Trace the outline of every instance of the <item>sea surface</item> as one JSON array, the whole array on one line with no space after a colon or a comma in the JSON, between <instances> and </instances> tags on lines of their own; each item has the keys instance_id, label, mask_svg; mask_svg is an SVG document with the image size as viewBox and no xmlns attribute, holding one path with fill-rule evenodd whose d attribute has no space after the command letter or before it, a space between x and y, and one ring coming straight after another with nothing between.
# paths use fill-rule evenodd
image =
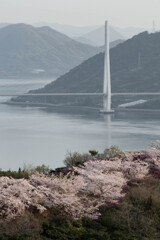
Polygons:
<instances>
[{"instance_id":1,"label":"sea surface","mask_svg":"<svg viewBox=\"0 0 160 240\"><path fill-rule=\"evenodd\" d=\"M81 153L86 152L91 149L95 149L101 152L107 147L113 145L117 145L123 150L141 150L149 147L151 143L160 138L160 113L130 112L117 112L112 116L100 114L98 111L94 111L90 109L74 108L68 108L64 107L58 108L54 108L8 105L2 103L9 99L1 97L0 100L0 168L4 170L10 169L15 170L26 165L31 164L34 166L45 164L53 168L59 167L63 166L63 161L67 152L72 152L77 151ZM31 89L40 88L51 81L51 79L38 80L18 79L0 79L0 93L24 93Z\"/></svg>"}]
</instances>

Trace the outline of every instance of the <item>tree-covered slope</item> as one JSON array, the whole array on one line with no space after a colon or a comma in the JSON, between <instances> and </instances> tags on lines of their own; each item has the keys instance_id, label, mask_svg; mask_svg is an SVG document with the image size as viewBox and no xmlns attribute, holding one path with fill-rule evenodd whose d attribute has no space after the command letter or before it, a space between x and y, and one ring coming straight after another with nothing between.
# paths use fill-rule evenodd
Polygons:
<instances>
[{"instance_id":1,"label":"tree-covered slope","mask_svg":"<svg viewBox=\"0 0 160 240\"><path fill-rule=\"evenodd\" d=\"M155 92L160 91L160 33L150 34L144 32L120 44L111 50L111 66L112 88L112 92ZM59 78L54 82L47 85L43 88L32 92L35 92L98 92L102 92L103 86L104 58L104 53L101 53L89 59ZM86 105L98 106L102 104L102 98L96 97L46 97L45 102L50 103L64 103L80 105ZM125 97L113 97L113 106L116 106L121 103L138 99L140 97L134 97L130 99ZM17 101L22 101L43 102L45 98L34 97L30 98L18 98Z\"/></svg>"},{"instance_id":2,"label":"tree-covered slope","mask_svg":"<svg viewBox=\"0 0 160 240\"><path fill-rule=\"evenodd\" d=\"M56 76L66 72L72 68L80 64L85 60L99 52L100 50L91 46L79 43L60 33L48 27L44 27L36 28L29 25L23 24L15 24L2 28L0 31L0 77L30 77L39 76L37 77L46 76Z\"/></svg>"}]
</instances>

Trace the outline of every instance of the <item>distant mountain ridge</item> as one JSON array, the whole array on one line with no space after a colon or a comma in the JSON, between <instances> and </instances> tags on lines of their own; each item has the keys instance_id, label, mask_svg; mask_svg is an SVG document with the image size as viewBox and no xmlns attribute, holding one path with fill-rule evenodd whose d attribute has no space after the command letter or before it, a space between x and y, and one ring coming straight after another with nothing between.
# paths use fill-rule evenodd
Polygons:
<instances>
[{"instance_id":1,"label":"distant mountain ridge","mask_svg":"<svg viewBox=\"0 0 160 240\"><path fill-rule=\"evenodd\" d=\"M146 31L148 29L143 28L129 27L125 28L121 28L113 26L110 26L110 42L112 42L120 39L125 40L126 40L133 37L133 36L137 35L142 32ZM92 31L77 38L74 39L76 40L83 43L87 43L93 46L102 46L104 43L104 30L105 32L104 26L103 26L93 30Z\"/></svg>"},{"instance_id":2,"label":"distant mountain ridge","mask_svg":"<svg viewBox=\"0 0 160 240\"><path fill-rule=\"evenodd\" d=\"M85 43L84 42L86 41L86 42L88 41L92 44L90 45L96 46L100 46L104 45L104 40L105 30L104 26L102 26L78 38L76 38L77 41ZM119 39L123 39L124 41L124 36L118 32L112 27L110 27L110 42L111 42L115 41ZM84 40L85 38L85 41Z\"/></svg>"},{"instance_id":3,"label":"distant mountain ridge","mask_svg":"<svg viewBox=\"0 0 160 240\"><path fill-rule=\"evenodd\" d=\"M9 23L0 23L0 28L6 27L7 26L11 24Z\"/></svg>"},{"instance_id":4,"label":"distant mountain ridge","mask_svg":"<svg viewBox=\"0 0 160 240\"><path fill-rule=\"evenodd\" d=\"M79 37L98 28L100 26L76 26L64 24L55 23L41 22L40 23L36 23L32 24L33 26L38 27L48 26L59 32L60 32L66 35L71 38L74 38Z\"/></svg>"},{"instance_id":5,"label":"distant mountain ridge","mask_svg":"<svg viewBox=\"0 0 160 240\"><path fill-rule=\"evenodd\" d=\"M0 77L35 77L36 75L39 77L52 76L57 76L66 72L83 62L85 60L94 55L100 51L99 49L91 46L79 43L61 33L58 32L48 27L44 27L36 28L30 25L22 24L14 24L7 26L0 29Z\"/></svg>"},{"instance_id":6,"label":"distant mountain ridge","mask_svg":"<svg viewBox=\"0 0 160 240\"><path fill-rule=\"evenodd\" d=\"M102 32L103 26L80 26L82 27L77 26L73 26L65 24L51 23L37 23L32 25L37 26L48 26L62 33L63 33L79 42L87 44L94 46L102 46L104 43L104 29ZM128 39L133 37L133 36L150 29L135 27L129 26L131 27L117 27L113 25L111 25L111 42L120 39Z\"/></svg>"},{"instance_id":7,"label":"distant mountain ridge","mask_svg":"<svg viewBox=\"0 0 160 240\"><path fill-rule=\"evenodd\" d=\"M83 26L83 27L67 25L63 24L51 23L37 23L32 25L37 26L48 26L68 36L81 43L90 45L96 47L104 45L104 26ZM124 36L114 29L114 27L110 27L110 42L115 41L119 39L124 39Z\"/></svg>"},{"instance_id":8,"label":"distant mountain ridge","mask_svg":"<svg viewBox=\"0 0 160 240\"><path fill-rule=\"evenodd\" d=\"M148 32L144 32L122 43L111 49L111 65L112 87L112 92L160 92L160 33L158 32L154 34L148 34ZM89 59L59 78L55 81L45 86L44 88L32 91L34 93L67 92L102 92L103 90L104 55L104 53L101 53ZM78 105L85 106L91 106L102 107L102 97L86 97L46 97L45 103ZM113 97L112 102L113 107L116 107L120 104L134 101L139 99L139 97ZM140 106L147 108L147 106L160 109L160 97L144 97L148 102ZM14 100L18 102L32 102L36 103L45 102L41 97L21 97Z\"/></svg>"}]
</instances>

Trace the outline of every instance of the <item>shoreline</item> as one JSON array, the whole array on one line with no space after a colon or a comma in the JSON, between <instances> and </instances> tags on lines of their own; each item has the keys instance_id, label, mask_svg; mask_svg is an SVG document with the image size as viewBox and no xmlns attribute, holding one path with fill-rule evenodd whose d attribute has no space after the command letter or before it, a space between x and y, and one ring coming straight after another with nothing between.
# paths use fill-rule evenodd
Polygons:
<instances>
[{"instance_id":1,"label":"shoreline","mask_svg":"<svg viewBox=\"0 0 160 240\"><path fill-rule=\"evenodd\" d=\"M160 109L136 109L132 108L134 109L125 108L123 109L119 108L115 108L115 111L122 112L128 112L126 111L131 112L159 112L160 114Z\"/></svg>"},{"instance_id":2,"label":"shoreline","mask_svg":"<svg viewBox=\"0 0 160 240\"><path fill-rule=\"evenodd\" d=\"M101 108L88 106L75 106L63 104L60 105L48 103L34 103L18 102L11 101L7 102L0 103L2 104L20 106L25 106L25 107L29 106L38 107L36 106L45 107L62 108L73 108L73 109L77 108L86 110L97 111L99 112ZM115 113L118 112L151 112L160 113L160 109L137 109L131 108L133 109L127 108L115 108Z\"/></svg>"},{"instance_id":3,"label":"shoreline","mask_svg":"<svg viewBox=\"0 0 160 240\"><path fill-rule=\"evenodd\" d=\"M25 107L29 106L38 107L36 106L42 107L46 107L61 108L71 108L75 109L76 108L83 109L87 110L86 109L95 111L99 111L99 108L94 107L80 106L64 105L66 104L61 105L63 104L60 105L47 103L48 104L44 103L29 103L17 102L11 101L13 102L4 102L0 104L2 104L20 106L27 106Z\"/></svg>"}]
</instances>

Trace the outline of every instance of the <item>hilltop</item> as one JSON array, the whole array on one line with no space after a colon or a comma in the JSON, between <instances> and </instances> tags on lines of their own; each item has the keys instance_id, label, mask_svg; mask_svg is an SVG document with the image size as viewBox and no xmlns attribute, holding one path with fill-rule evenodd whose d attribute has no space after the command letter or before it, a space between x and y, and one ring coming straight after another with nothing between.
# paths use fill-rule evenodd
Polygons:
<instances>
[{"instance_id":1,"label":"hilltop","mask_svg":"<svg viewBox=\"0 0 160 240\"><path fill-rule=\"evenodd\" d=\"M13 24L0 29L0 78L9 77L53 77L58 76L68 71L72 68L80 64L85 60L99 52L99 49L91 46L79 43L64 35L48 27L41 27L37 28L29 25L23 24Z\"/></svg>"}]
</instances>

